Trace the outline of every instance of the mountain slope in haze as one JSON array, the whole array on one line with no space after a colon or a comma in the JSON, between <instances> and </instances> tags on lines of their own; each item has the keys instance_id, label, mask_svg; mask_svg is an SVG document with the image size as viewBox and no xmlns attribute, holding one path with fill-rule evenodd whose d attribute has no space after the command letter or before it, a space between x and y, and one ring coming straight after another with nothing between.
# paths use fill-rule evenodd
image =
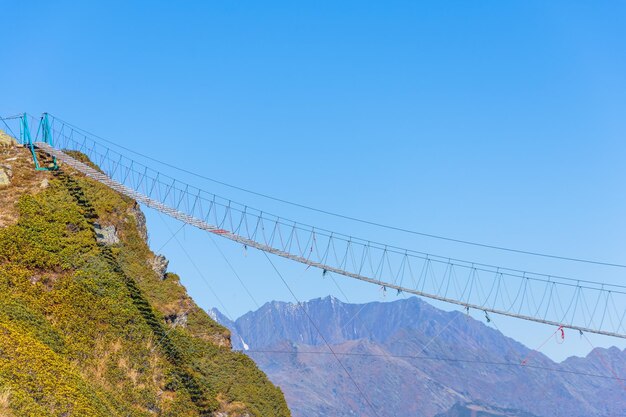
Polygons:
<instances>
[{"instance_id":1,"label":"mountain slope in haze","mask_svg":"<svg viewBox=\"0 0 626 417\"><path fill-rule=\"evenodd\" d=\"M57 172L36 172L28 149L10 145L0 148L0 169L6 181L0 186L0 414L4 417L91 416L111 417L290 416L283 395L246 355L231 351L228 330L214 322L188 295L175 274L166 273L166 261L151 252L146 242L145 218L135 202L65 167Z\"/></svg>"},{"instance_id":2,"label":"mountain slope in haze","mask_svg":"<svg viewBox=\"0 0 626 417\"><path fill-rule=\"evenodd\" d=\"M626 375L626 352L618 349L596 349L585 358L571 358L558 365L540 353L533 353L526 367L519 364L531 353L526 347L460 312L444 312L417 298L409 298L387 303L347 304L331 297L299 304L272 302L231 322L214 309L209 314L231 330L233 346L246 351L283 391L295 416L328 415L342 416L373 415L367 404L326 346L305 312L311 317L376 410L378 416L444 416L481 415L582 417L626 415L626 391L622 382L610 378L611 374ZM578 373L610 376L606 378L585 376ZM563 372L549 372L541 368L557 369Z\"/></svg>"},{"instance_id":3,"label":"mountain slope in haze","mask_svg":"<svg viewBox=\"0 0 626 417\"><path fill-rule=\"evenodd\" d=\"M471 404L465 405L457 403L449 410L443 413L439 413L434 417L537 417L529 413L520 410L504 409L496 407L486 406L479 404Z\"/></svg>"}]
</instances>

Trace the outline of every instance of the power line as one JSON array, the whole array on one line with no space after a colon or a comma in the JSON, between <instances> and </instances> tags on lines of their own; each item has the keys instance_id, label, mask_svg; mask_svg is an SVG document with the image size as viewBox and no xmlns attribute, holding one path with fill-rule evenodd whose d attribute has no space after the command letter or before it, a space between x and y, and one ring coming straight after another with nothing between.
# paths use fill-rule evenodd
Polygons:
<instances>
[{"instance_id":1,"label":"power line","mask_svg":"<svg viewBox=\"0 0 626 417\"><path fill-rule=\"evenodd\" d=\"M425 356L421 355L433 341L439 337L452 323L459 316L454 314L451 320L432 338L425 344L417 354L413 355L397 355L391 354L385 351L381 354L355 353L336 353L341 356L364 356L390 358L405 359L427 359L454 362L462 362L491 365L523 366L524 367L556 372L575 374L585 376L612 379L617 380L624 387L622 381L626 381L626 379L619 378L612 369L608 368L614 376L600 375L548 367L537 365L530 365L522 360L519 364L506 362L501 362L457 359ZM326 352L294 351L279 351L249 350L245 353L284 353L329 354ZM331 274L333 281L339 290L347 300L347 296ZM357 312L346 324L352 321L368 304L364 304ZM511 352L515 353L516 351L511 345L509 340L506 337L505 340L509 346ZM502 333L496 325L492 318L488 319L500 333ZM588 337L582 333L590 344Z\"/></svg>"},{"instance_id":2,"label":"power line","mask_svg":"<svg viewBox=\"0 0 626 417\"><path fill-rule=\"evenodd\" d=\"M342 367L353 382L358 391L362 394L365 400L375 413L375 411L372 406L352 377L343 363L339 359L333 350L310 317L308 313L305 309L305 314L310 318L311 322L327 345L331 353L323 352L314 352L320 354L333 354L335 358ZM621 378L611 377L608 376L591 374L568 370L563 370L555 368L551 368L534 365L523 365L531 368L540 369L548 371L557 372L568 373L592 377L607 378L618 380L622 380ZM472 361L475 363L479 363L491 365L512 366L513 364L503 362L487 361ZM292 290L281 276L281 278L295 299L299 302ZM448 358L445 360L459 362L471 362L467 360L457 360ZM435 359L434 358L422 357L418 355L414 355L413 358ZM270 262L280 277L280 273L276 268L270 259ZM314 353L312 352L300 352L303 353ZM263 254L269 259L266 253ZM377 355L380 356L390 356L388 355ZM401 356L392 356L393 357L403 357ZM250 351L253 352L261 352L259 351ZM364 354L356 354L360 356ZM402 356L406 357L409 355L404 355Z\"/></svg>"},{"instance_id":3,"label":"power line","mask_svg":"<svg viewBox=\"0 0 626 417\"><path fill-rule=\"evenodd\" d=\"M184 223L183 223L179 229L178 229L172 234L171 235L155 252L156 254L160 254L160 253L165 246L172 240L173 240L176 235L188 224Z\"/></svg>"},{"instance_id":4,"label":"power line","mask_svg":"<svg viewBox=\"0 0 626 417\"><path fill-rule=\"evenodd\" d=\"M600 353L591 342L587 336L586 334L582 333L581 334L586 340L591 347L592 348L592 352L595 352L604 367L612 374L614 379L618 381L622 389L626 391L626 385L624 384L624 380L620 378L618 378L613 367L606 363L606 362Z\"/></svg>"},{"instance_id":5,"label":"power line","mask_svg":"<svg viewBox=\"0 0 626 417\"><path fill-rule=\"evenodd\" d=\"M626 379L614 376L595 374L565 369L554 368L538 365L534 365L506 362L491 361L475 359L461 359L445 357L420 355L406 355L366 353L348 352L336 352L335 350L334 355L338 356L357 357L389 357L399 359L418 359L459 363L463 363L478 364L494 366L504 366L524 368L530 368L552 372L572 374L582 376L610 379L620 381L626 381ZM300 354L327 355L331 354L330 352L318 351L306 351L272 350L255 349L245 351L245 353L278 354Z\"/></svg>"},{"instance_id":6,"label":"power line","mask_svg":"<svg viewBox=\"0 0 626 417\"><path fill-rule=\"evenodd\" d=\"M237 279L257 308L260 308L260 305L250 291L240 276L237 272L232 264L229 260L226 255L215 241L210 233L207 234L209 238L228 266L231 271Z\"/></svg>"},{"instance_id":7,"label":"power line","mask_svg":"<svg viewBox=\"0 0 626 417\"><path fill-rule=\"evenodd\" d=\"M437 339L443 334L446 329L451 326L452 322L457 318L457 314L453 314L452 318L444 327L440 329L438 333L428 340L422 347L418 353L418 355L422 353ZM364 303L357 311L344 325L341 329L342 330L350 323L355 320L360 313L364 309L369 305ZM349 299L339 284L332 275L329 271L332 280L340 292L344 297L347 303L350 303ZM364 322L360 324L367 329L368 332L372 333Z\"/></svg>"},{"instance_id":8,"label":"power line","mask_svg":"<svg viewBox=\"0 0 626 417\"><path fill-rule=\"evenodd\" d=\"M379 416L376 410L354 379L348 370L335 353L331 346L309 314L307 310L304 307L302 310L305 314L328 348L330 352L343 369L351 381L374 414L375 416ZM277 268L271 260L269 256L266 252L262 252L288 290L299 305L301 304L298 298L293 291Z\"/></svg>"},{"instance_id":9,"label":"power line","mask_svg":"<svg viewBox=\"0 0 626 417\"><path fill-rule=\"evenodd\" d=\"M160 218L163 222L168 230L183 252L202 280L206 285L223 309L227 317L232 321L233 319L227 309L225 305L217 294L193 259L193 258L185 248L176 235L165 221L161 213L157 212ZM193 307L193 303L189 308Z\"/></svg>"},{"instance_id":10,"label":"power line","mask_svg":"<svg viewBox=\"0 0 626 417\"><path fill-rule=\"evenodd\" d=\"M396 226L387 225L379 222L371 221L298 203L251 190L246 188L227 183L159 160L128 148L89 132L83 129L73 125L55 116L51 117L68 126L84 133L154 162L158 163L169 168L233 189L274 201L322 214L373 226L415 235L462 244L502 251L527 255L561 260L605 266L609 267L626 268L626 264L588 259L576 257L563 256L488 244L469 240L454 238L436 234L422 232Z\"/></svg>"},{"instance_id":11,"label":"power line","mask_svg":"<svg viewBox=\"0 0 626 417\"><path fill-rule=\"evenodd\" d=\"M271 313L272 313L272 309L273 308L270 307L266 308L264 313L254 321L252 322L250 327L247 331L249 332L247 333L253 333L253 332L262 320ZM295 281L297 281L304 276L304 275L308 269L309 268L304 268L298 277L296 277ZM236 321L232 321L233 325L236 326L238 321L234 320ZM259 310L263 307L257 304L257 310ZM256 300L253 299L253 300L256 304ZM223 325L225 324L219 323Z\"/></svg>"}]
</instances>

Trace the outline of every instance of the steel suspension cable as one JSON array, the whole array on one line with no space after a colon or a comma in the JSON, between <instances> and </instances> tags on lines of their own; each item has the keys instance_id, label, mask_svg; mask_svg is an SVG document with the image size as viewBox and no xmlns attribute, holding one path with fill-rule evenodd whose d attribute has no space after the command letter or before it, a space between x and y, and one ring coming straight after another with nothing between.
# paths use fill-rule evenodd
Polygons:
<instances>
[{"instance_id":1,"label":"steel suspension cable","mask_svg":"<svg viewBox=\"0 0 626 417\"><path fill-rule=\"evenodd\" d=\"M224 186L233 189L274 201L326 215L399 232L446 241L490 249L526 255L574 262L591 264L619 268L626 268L626 264L621 263L588 259L577 257L557 255L490 244L463 239L454 238L446 236L418 231L396 226L389 225L381 223L322 209L276 197L231 184L182 168L176 166L118 144L113 141L109 140L73 125L55 116L49 115L54 119L72 128L82 132L107 143L151 161L186 174Z\"/></svg>"},{"instance_id":2,"label":"steel suspension cable","mask_svg":"<svg viewBox=\"0 0 626 417\"><path fill-rule=\"evenodd\" d=\"M514 362L505 362L491 361L476 359L466 359L421 355L402 355L386 353L382 354L358 352L341 352L335 351L336 356L357 357L371 357L375 358L380 357L388 357L400 359L414 359L438 361L442 361L456 363L480 364L494 366L504 366L543 370L545 371L570 374L589 377L608 379L619 381L626 382L626 378L619 377L614 375L606 375L596 374L565 369L554 368L538 365L534 365L528 364L524 365ZM300 354L323 355L331 355L331 352L317 351L297 351L274 349L254 349L246 351L246 353L271 354Z\"/></svg>"},{"instance_id":3,"label":"steel suspension cable","mask_svg":"<svg viewBox=\"0 0 626 417\"><path fill-rule=\"evenodd\" d=\"M263 214L253 214L257 224L251 238L237 235L230 231L224 230L200 220L192 215L181 212L163 203L146 196L111 179L104 174L43 143L36 143L39 147L70 166L124 194L173 217L200 228L228 238L241 244L275 254L311 266L382 286L404 291L417 295L468 307L487 311L495 313L558 326L563 325L569 328L581 330L618 337L626 338L626 334L620 333L621 324L616 328L611 316L619 313L614 305L608 316L609 322L614 330L592 329L579 325L572 325L573 315L568 324L564 324L565 317L557 317L553 319L540 318L517 312L512 312L510 307L497 308L484 306L463 298L465 293L457 296L462 298L443 297L439 294L424 291L423 286L426 280L422 278L422 290L401 287L392 283L381 281L379 276L374 278L357 274L334 266L326 265L310 258L314 250L320 260L321 256L316 245L316 236L321 237L320 230L313 228L306 231L308 239L304 246L307 253L296 254L285 252L285 248L281 249L270 246L275 235L276 225L280 222L280 218L273 219L270 223L274 229L269 239L265 231ZM171 184L167 185L165 192L171 195L173 207L178 207L188 194L188 187L181 189L175 187L176 180L173 180ZM590 290L608 292L622 296L623 292L616 290L616 285L601 284L600 288L589 287ZM343 241L347 244L344 259L350 254L353 259L351 242L358 244L360 240L349 237ZM564 290L569 286L578 291L582 288L580 284L581 280L570 280L572 284L557 282ZM129 167L123 168L119 175L124 179L129 177L133 164ZM360 241L366 243L363 254L367 259L370 253L368 248L374 248L370 242ZM476 274L476 264L462 266L470 269L470 278ZM378 249L385 250L381 263L384 259L385 254L391 253L388 245L384 245ZM433 259L429 255L423 258L429 265ZM376 276L380 269L372 266L372 273ZM260 241L252 240L259 231L259 238L266 236ZM326 238L337 238L338 234L331 233ZM230 211L220 214L220 218L226 218ZM226 208L232 210L230 199ZM141 176L134 181L144 181ZM523 273L519 278L529 278ZM404 250L404 257L408 254L409 250ZM159 197L160 200L165 201L165 197ZM295 222L291 227L296 230ZM211 204L215 204L215 195ZM359 268L356 264L351 268ZM501 273L501 267L496 270ZM519 284L528 284L523 281ZM606 288L613 287L612 291ZM216 217L216 222L221 222ZM551 283L549 278L546 282ZM558 291L556 295L558 300ZM214 211L214 215L218 214Z\"/></svg>"},{"instance_id":4,"label":"steel suspension cable","mask_svg":"<svg viewBox=\"0 0 626 417\"><path fill-rule=\"evenodd\" d=\"M407 253L423 259L429 259L433 262L453 262L463 264L458 266L466 267L470 265L477 271L491 272L496 269L510 276L522 277L526 278L527 274L533 276L532 280L537 280L539 276L547 279L543 282L549 282L553 279L566 280L572 284L558 283L564 285L578 286L582 283L626 289L626 285L614 284L606 284L601 282L538 272L505 267L440 255L407 249L374 241L361 239L351 236L306 224L284 219L276 215L254 209L245 205L215 194L203 192L213 197L214 203L222 207L224 203L215 202L216 199L228 202L228 210L234 210L241 214L247 212L251 214L255 211L265 221L269 217L275 219L277 225L291 227L295 230L307 232L312 229L323 236L346 242L355 241L361 244L366 243L374 249L380 249L384 247L387 252L396 254ZM125 179L131 173L144 177L148 174L132 168L133 165L141 165L135 161L129 159L131 167L123 167L127 173ZM150 181L155 181L160 177L168 181L172 179L172 184L178 183L185 188L190 186L158 172L155 177L150 177ZM181 188L177 188L173 185L169 187L180 194L186 191ZM231 202L240 208L230 207ZM215 218L215 224L222 223Z\"/></svg>"}]
</instances>

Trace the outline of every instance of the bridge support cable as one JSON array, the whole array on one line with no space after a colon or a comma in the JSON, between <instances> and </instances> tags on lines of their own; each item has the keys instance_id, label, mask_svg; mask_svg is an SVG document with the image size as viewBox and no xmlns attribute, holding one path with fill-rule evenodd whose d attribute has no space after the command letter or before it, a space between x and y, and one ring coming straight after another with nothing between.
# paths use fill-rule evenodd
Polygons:
<instances>
[{"instance_id":1,"label":"bridge support cable","mask_svg":"<svg viewBox=\"0 0 626 417\"><path fill-rule=\"evenodd\" d=\"M479 242L465 240L407 229L402 227L393 226L325 210L275 197L221 181L156 159L90 133L59 118L51 115L53 122L59 125L61 130L75 131L82 135L89 136L97 140L111 144L117 148L133 154L155 163L195 177L204 180L223 186L280 203L338 218L377 227L409 234L456 243L501 251L546 258L589 264L626 269L626 264L558 255L531 251L488 244Z\"/></svg>"},{"instance_id":2,"label":"bridge support cable","mask_svg":"<svg viewBox=\"0 0 626 417\"><path fill-rule=\"evenodd\" d=\"M377 285L384 290L391 289L469 308L546 324L626 339L626 286L605 284L601 282L557 276L450 258L362 239L286 219L222 197L177 180L125 156L90 138L73 130L53 129L55 147L39 142L35 144L42 150L87 176L143 204L188 224L248 247L253 248L346 277ZM99 170L79 160L81 156L69 151L80 151L99 166Z\"/></svg>"}]
</instances>

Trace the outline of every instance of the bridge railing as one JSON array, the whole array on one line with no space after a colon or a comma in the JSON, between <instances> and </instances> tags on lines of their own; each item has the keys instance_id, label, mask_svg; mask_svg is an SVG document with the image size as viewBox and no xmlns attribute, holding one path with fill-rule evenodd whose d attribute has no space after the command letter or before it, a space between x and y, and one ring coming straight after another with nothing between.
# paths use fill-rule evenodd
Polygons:
<instances>
[{"instance_id":1,"label":"bridge railing","mask_svg":"<svg viewBox=\"0 0 626 417\"><path fill-rule=\"evenodd\" d=\"M22 144L22 138L21 129L23 114L19 114L15 115L7 116L4 117L0 116L0 129L7 135L11 137L20 144Z\"/></svg>"},{"instance_id":2,"label":"bridge railing","mask_svg":"<svg viewBox=\"0 0 626 417\"><path fill-rule=\"evenodd\" d=\"M526 271L447 257L351 236L284 218L229 199L180 181L128 156L129 152L117 150L100 139L51 117L51 141L56 149L77 151L86 155L111 181L108 185L119 184L118 190L178 219L236 242L319 268L323 274L335 273L379 285L384 290L410 293L471 308L569 328L626 338L626 286L612 285L593 280L543 274L535 271ZM76 164L85 173L101 181L101 177Z\"/></svg>"},{"instance_id":3,"label":"bridge railing","mask_svg":"<svg viewBox=\"0 0 626 417\"><path fill-rule=\"evenodd\" d=\"M27 113L17 115L6 117L0 117L0 127L4 132L15 140L19 144L28 148L31 152L35 167L35 169L41 171L56 170L58 166L55 158L53 156L51 164L41 165L34 144L36 142L42 142L53 146L52 131L48 114L44 113L39 119Z\"/></svg>"}]
</instances>

